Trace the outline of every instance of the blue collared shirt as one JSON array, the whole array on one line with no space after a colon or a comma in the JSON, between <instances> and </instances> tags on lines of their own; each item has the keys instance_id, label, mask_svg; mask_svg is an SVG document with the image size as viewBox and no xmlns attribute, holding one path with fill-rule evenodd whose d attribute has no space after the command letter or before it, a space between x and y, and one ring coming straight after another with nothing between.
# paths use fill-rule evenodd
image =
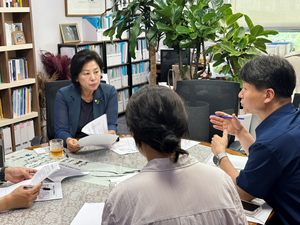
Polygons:
<instances>
[{"instance_id":1,"label":"blue collared shirt","mask_svg":"<svg viewBox=\"0 0 300 225\"><path fill-rule=\"evenodd\" d=\"M236 179L238 186L245 191L255 197L264 199L276 212L281 219L286 224L298 224L300 220L300 158L300 110L294 108L293 104L288 104L277 110L267 117L256 129L256 141L250 146L249 151L248 161L244 169Z\"/></svg>"}]
</instances>

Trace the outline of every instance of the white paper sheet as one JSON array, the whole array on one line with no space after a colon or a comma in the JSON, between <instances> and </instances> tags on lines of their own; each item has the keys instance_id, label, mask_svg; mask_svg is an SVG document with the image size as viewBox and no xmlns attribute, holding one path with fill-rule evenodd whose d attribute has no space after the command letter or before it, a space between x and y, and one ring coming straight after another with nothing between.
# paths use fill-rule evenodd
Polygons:
<instances>
[{"instance_id":1,"label":"white paper sheet","mask_svg":"<svg viewBox=\"0 0 300 225\"><path fill-rule=\"evenodd\" d=\"M85 203L73 220L71 224L72 225L80 225L84 224L93 225L100 225L102 221L102 216L104 207L104 203Z\"/></svg>"},{"instance_id":2,"label":"white paper sheet","mask_svg":"<svg viewBox=\"0 0 300 225\"><path fill-rule=\"evenodd\" d=\"M181 139L181 148L184 150L186 150L200 143L200 142L189 140L185 139Z\"/></svg>"},{"instance_id":3,"label":"white paper sheet","mask_svg":"<svg viewBox=\"0 0 300 225\"><path fill-rule=\"evenodd\" d=\"M79 146L83 147L84 146L96 146L109 147L116 141L118 137L117 135L109 134L93 134L95 135L90 135L82 138L77 142Z\"/></svg>"},{"instance_id":4,"label":"white paper sheet","mask_svg":"<svg viewBox=\"0 0 300 225\"><path fill-rule=\"evenodd\" d=\"M57 182L53 183L43 183L42 188L41 186L40 192L36 200L37 201L46 201L50 200L61 199L63 198L62 191L61 183L60 182ZM48 190L49 189L51 190Z\"/></svg>"},{"instance_id":5,"label":"white paper sheet","mask_svg":"<svg viewBox=\"0 0 300 225\"><path fill-rule=\"evenodd\" d=\"M243 170L247 162L248 158L249 157L240 156L236 155L232 155L227 153L227 155L234 167L238 170ZM215 164L213 162L213 156L215 155L211 154L210 157L208 157L206 161L205 162L205 163L210 165L215 166Z\"/></svg>"},{"instance_id":6,"label":"white paper sheet","mask_svg":"<svg viewBox=\"0 0 300 225\"><path fill-rule=\"evenodd\" d=\"M248 223L249 222L253 222L261 224L265 224L265 223L267 220L273 209L267 204L264 200L256 198L257 199L253 199L252 202L258 204L262 206L262 211L258 213L255 217L251 217L247 216L246 215Z\"/></svg>"},{"instance_id":7,"label":"white paper sheet","mask_svg":"<svg viewBox=\"0 0 300 225\"><path fill-rule=\"evenodd\" d=\"M103 115L90 122L83 127L81 131L86 134L88 135L99 134L106 134L108 133L107 118L106 114Z\"/></svg>"},{"instance_id":8,"label":"white paper sheet","mask_svg":"<svg viewBox=\"0 0 300 225\"><path fill-rule=\"evenodd\" d=\"M139 151L137 148L134 140L133 137L129 137L127 138L120 138L119 142L117 142L110 146L110 149L120 155L134 153L140 152Z\"/></svg>"},{"instance_id":9,"label":"white paper sheet","mask_svg":"<svg viewBox=\"0 0 300 225\"><path fill-rule=\"evenodd\" d=\"M33 185L33 186L38 184L44 180L46 178L56 171L60 169L59 164L59 162L53 162L55 163L51 163L44 166L36 172L31 180L31 185Z\"/></svg>"}]
</instances>

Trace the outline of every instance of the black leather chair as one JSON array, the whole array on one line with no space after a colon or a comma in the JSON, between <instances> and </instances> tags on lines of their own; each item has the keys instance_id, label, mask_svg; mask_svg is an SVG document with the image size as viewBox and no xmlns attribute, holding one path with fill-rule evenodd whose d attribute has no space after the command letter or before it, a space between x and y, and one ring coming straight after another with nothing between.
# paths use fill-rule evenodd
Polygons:
<instances>
[{"instance_id":1,"label":"black leather chair","mask_svg":"<svg viewBox=\"0 0 300 225\"><path fill-rule=\"evenodd\" d=\"M217 80L183 80L181 81L177 81L177 86L176 91L179 95L184 100L189 117L189 128L190 138L196 140L201 141L210 142L214 134L219 134L217 135L222 136L222 131L217 130L213 128L213 124L209 120L209 115L215 114L215 111L222 111L230 114L234 113L238 116L239 101L238 94L240 90L240 84L236 82ZM228 146L234 141L234 136L229 135L229 139Z\"/></svg>"},{"instance_id":2,"label":"black leather chair","mask_svg":"<svg viewBox=\"0 0 300 225\"><path fill-rule=\"evenodd\" d=\"M295 93L294 95L293 102L292 102L295 108L300 108L299 104L300 106L300 93Z\"/></svg>"},{"instance_id":3,"label":"black leather chair","mask_svg":"<svg viewBox=\"0 0 300 225\"><path fill-rule=\"evenodd\" d=\"M56 94L59 89L72 83L71 80L60 80L58 81L54 81L46 83L45 84L45 88L46 104L46 108L47 128L47 135L49 140L53 139L55 138L54 129L54 112L55 100Z\"/></svg>"},{"instance_id":4,"label":"black leather chair","mask_svg":"<svg viewBox=\"0 0 300 225\"><path fill-rule=\"evenodd\" d=\"M5 155L4 142L1 138L0 140L0 168L5 166Z\"/></svg>"}]
</instances>

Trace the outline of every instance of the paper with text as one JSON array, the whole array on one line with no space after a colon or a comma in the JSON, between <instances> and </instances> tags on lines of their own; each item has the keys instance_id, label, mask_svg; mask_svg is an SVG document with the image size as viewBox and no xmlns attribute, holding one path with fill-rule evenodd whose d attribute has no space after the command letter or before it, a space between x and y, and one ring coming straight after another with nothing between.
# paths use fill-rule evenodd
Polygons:
<instances>
[{"instance_id":1,"label":"paper with text","mask_svg":"<svg viewBox=\"0 0 300 225\"><path fill-rule=\"evenodd\" d=\"M83 127L81 131L86 134L88 135L99 134L106 134L108 133L107 118L106 114L103 115L90 122Z\"/></svg>"},{"instance_id":2,"label":"paper with text","mask_svg":"<svg viewBox=\"0 0 300 225\"><path fill-rule=\"evenodd\" d=\"M62 191L61 183L60 182L57 182L53 183L43 183L42 187L41 187L39 195L37 197L36 201L46 201L50 200L61 199L63 198Z\"/></svg>"},{"instance_id":3,"label":"paper with text","mask_svg":"<svg viewBox=\"0 0 300 225\"><path fill-rule=\"evenodd\" d=\"M44 166L36 172L31 180L31 185L33 185L33 186L38 184L44 180L46 178L56 171L60 169L59 164L59 162L53 162L55 163L51 163Z\"/></svg>"},{"instance_id":4,"label":"paper with text","mask_svg":"<svg viewBox=\"0 0 300 225\"><path fill-rule=\"evenodd\" d=\"M85 203L73 220L71 224L72 225L80 225L84 224L95 225L100 225L102 221L102 216L104 207L104 203Z\"/></svg>"}]
</instances>

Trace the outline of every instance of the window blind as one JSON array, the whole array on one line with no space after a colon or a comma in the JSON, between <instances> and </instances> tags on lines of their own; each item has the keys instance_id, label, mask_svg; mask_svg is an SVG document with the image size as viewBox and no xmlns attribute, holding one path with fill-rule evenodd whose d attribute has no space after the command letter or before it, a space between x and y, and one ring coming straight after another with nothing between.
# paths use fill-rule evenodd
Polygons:
<instances>
[{"instance_id":1,"label":"window blind","mask_svg":"<svg viewBox=\"0 0 300 225\"><path fill-rule=\"evenodd\" d=\"M248 15L251 19L254 25L262 25L265 29L269 28L298 29L300 28L300 0L228 0L232 5L233 13L240 12ZM238 21L240 25L246 26L246 23L243 17Z\"/></svg>"}]
</instances>

